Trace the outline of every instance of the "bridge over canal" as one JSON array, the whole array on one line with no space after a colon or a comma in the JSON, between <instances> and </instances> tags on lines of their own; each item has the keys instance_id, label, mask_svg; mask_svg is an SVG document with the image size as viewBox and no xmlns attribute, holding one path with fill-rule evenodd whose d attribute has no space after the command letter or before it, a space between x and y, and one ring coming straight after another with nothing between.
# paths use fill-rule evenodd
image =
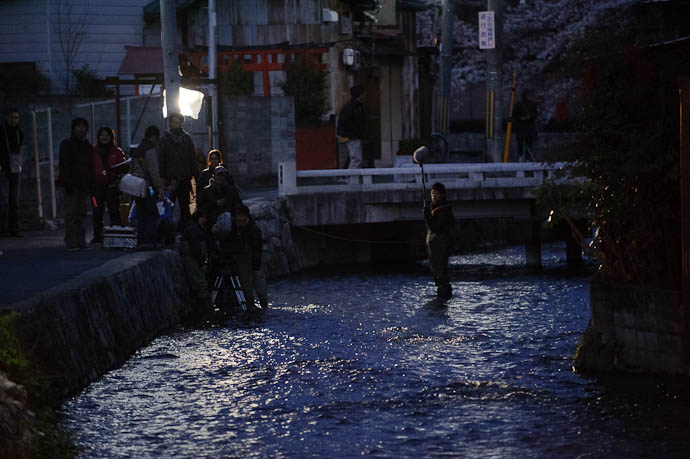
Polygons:
<instances>
[{"instance_id":1,"label":"bridge over canal","mask_svg":"<svg viewBox=\"0 0 690 459\"><path fill-rule=\"evenodd\" d=\"M422 181L422 169L416 165L394 168L351 169L343 170L296 170L295 163L279 163L279 194L288 200L293 212L293 224L300 229L303 237L311 239L310 244L303 244L302 248L309 252L307 245L314 246L314 238L320 238L317 251L312 249L308 259L315 257L322 263L324 257L350 257L354 261L393 260L397 257L423 256ZM534 188L549 180L565 181L566 163L479 163L459 164L427 164L423 169L427 192L433 182L440 181L446 186L447 194L460 228L470 226L479 232L494 231L497 225L509 233L508 242L525 244L527 265L537 266L541 264L541 240L546 236L541 225L549 209L538 209L535 204ZM571 242L568 247L568 257L579 257ZM379 256L371 257L377 246L381 246Z\"/></svg>"}]
</instances>

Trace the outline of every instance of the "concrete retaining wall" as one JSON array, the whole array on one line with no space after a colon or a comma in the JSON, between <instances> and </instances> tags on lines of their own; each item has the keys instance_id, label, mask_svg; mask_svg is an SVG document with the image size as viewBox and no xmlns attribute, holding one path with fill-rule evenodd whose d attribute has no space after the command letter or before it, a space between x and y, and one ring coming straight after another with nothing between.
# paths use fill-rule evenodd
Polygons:
<instances>
[{"instance_id":1,"label":"concrete retaining wall","mask_svg":"<svg viewBox=\"0 0 690 459\"><path fill-rule=\"evenodd\" d=\"M188 291L180 258L176 251L165 250L161 252L141 252L126 255L110 261L66 283L13 306L20 314L15 324L16 332L27 358L47 376L52 384L52 392L58 399L80 390L109 370L123 363L135 351L154 338L163 330L175 324L191 311Z\"/></svg>"},{"instance_id":2,"label":"concrete retaining wall","mask_svg":"<svg viewBox=\"0 0 690 459\"><path fill-rule=\"evenodd\" d=\"M675 291L606 284L593 280L590 285L590 297L592 312L590 323L583 337L575 357L575 368L579 371L591 371L600 372L613 371L659 373L674 375L690 375L690 369L686 353L686 343L688 338L686 326L687 314L681 304L679 292Z\"/></svg>"},{"instance_id":3,"label":"concrete retaining wall","mask_svg":"<svg viewBox=\"0 0 690 459\"><path fill-rule=\"evenodd\" d=\"M226 164L237 181L241 182L244 177L276 176L279 161L295 161L295 130L293 97L271 97L239 96L237 97L223 97L223 103L225 148L224 152Z\"/></svg>"}]
</instances>

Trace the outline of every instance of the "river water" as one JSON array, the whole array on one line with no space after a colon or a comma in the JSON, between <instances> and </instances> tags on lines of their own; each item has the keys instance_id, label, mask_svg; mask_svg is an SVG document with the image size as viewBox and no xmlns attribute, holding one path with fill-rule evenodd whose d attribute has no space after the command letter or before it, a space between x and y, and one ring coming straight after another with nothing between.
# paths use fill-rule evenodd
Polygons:
<instances>
[{"instance_id":1,"label":"river water","mask_svg":"<svg viewBox=\"0 0 690 459\"><path fill-rule=\"evenodd\" d=\"M572 356L590 317L587 270L571 271L565 267L564 250L559 245L545 246L543 270L525 270L522 247L512 247L489 253L451 258L453 299L443 307L430 303L435 289L422 266L302 274L269 285L273 307L262 320L250 322L231 320L213 325L182 327L162 336L62 406L64 422L82 448L82 457L501 457L688 457L690 453L690 400L685 389L667 380L626 376L602 380L572 372Z\"/></svg>"}]
</instances>

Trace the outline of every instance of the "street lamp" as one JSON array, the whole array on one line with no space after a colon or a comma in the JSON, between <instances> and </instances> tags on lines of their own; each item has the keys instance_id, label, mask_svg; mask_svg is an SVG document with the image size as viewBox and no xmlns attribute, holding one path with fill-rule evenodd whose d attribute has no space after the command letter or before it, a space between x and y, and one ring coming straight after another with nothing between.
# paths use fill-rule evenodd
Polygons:
<instances>
[{"instance_id":1,"label":"street lamp","mask_svg":"<svg viewBox=\"0 0 690 459\"><path fill-rule=\"evenodd\" d=\"M201 109L204 97L204 93L195 90L191 90L180 86L179 91L178 105L180 109L180 113L185 116L189 116L197 120ZM165 89L163 92L163 105L162 109L163 117L166 119L168 115L166 95Z\"/></svg>"}]
</instances>

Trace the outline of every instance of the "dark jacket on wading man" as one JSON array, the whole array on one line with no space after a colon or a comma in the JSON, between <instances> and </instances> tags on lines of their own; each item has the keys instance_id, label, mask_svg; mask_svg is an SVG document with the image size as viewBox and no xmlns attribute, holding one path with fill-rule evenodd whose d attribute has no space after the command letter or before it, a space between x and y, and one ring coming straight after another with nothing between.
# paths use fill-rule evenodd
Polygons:
<instances>
[{"instance_id":1,"label":"dark jacket on wading man","mask_svg":"<svg viewBox=\"0 0 690 459\"><path fill-rule=\"evenodd\" d=\"M450 298L452 294L448 273L448 263L452 242L452 232L455 222L450 204L445 199L445 186L437 181L431 188L431 206L424 206L424 217L427 228L426 244L428 249L430 268L433 274L438 296L442 298Z\"/></svg>"}]
</instances>

